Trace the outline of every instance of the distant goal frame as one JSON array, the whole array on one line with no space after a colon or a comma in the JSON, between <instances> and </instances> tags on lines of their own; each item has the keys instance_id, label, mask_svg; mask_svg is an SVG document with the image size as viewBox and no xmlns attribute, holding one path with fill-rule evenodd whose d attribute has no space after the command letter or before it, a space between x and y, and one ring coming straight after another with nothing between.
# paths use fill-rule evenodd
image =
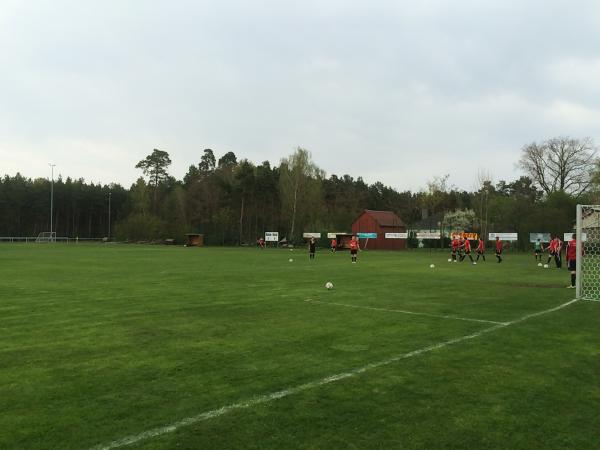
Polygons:
<instances>
[{"instance_id":1,"label":"distant goal frame","mask_svg":"<svg viewBox=\"0 0 600 450\"><path fill-rule=\"evenodd\" d=\"M56 242L56 232L52 231L54 232L40 232L37 237L35 241L37 243L41 243Z\"/></svg>"}]
</instances>

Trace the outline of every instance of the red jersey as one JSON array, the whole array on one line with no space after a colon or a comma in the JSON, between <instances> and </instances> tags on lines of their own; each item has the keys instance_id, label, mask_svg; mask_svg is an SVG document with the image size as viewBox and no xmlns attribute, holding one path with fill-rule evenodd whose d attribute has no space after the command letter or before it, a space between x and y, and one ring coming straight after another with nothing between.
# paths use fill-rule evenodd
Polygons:
<instances>
[{"instance_id":1,"label":"red jersey","mask_svg":"<svg viewBox=\"0 0 600 450\"><path fill-rule=\"evenodd\" d=\"M464 242L464 246L465 252L471 252L471 245L469 240L467 238Z\"/></svg>"},{"instance_id":2,"label":"red jersey","mask_svg":"<svg viewBox=\"0 0 600 450\"><path fill-rule=\"evenodd\" d=\"M557 247L557 239L555 238L554 240L553 238L549 244L548 249L550 253L552 253L556 251Z\"/></svg>"},{"instance_id":3,"label":"red jersey","mask_svg":"<svg viewBox=\"0 0 600 450\"><path fill-rule=\"evenodd\" d=\"M359 246L358 241L356 240L351 240L350 243L350 249L353 250L357 250Z\"/></svg>"},{"instance_id":4,"label":"red jersey","mask_svg":"<svg viewBox=\"0 0 600 450\"><path fill-rule=\"evenodd\" d=\"M576 246L577 248L577 243L575 239L573 239L568 242L567 247L567 260L576 260L577 256L577 251ZM582 243L582 247L581 251L583 255L584 254L583 245Z\"/></svg>"},{"instance_id":5,"label":"red jersey","mask_svg":"<svg viewBox=\"0 0 600 450\"><path fill-rule=\"evenodd\" d=\"M503 248L503 244L501 240L497 240L496 243L496 252L501 252Z\"/></svg>"},{"instance_id":6,"label":"red jersey","mask_svg":"<svg viewBox=\"0 0 600 450\"><path fill-rule=\"evenodd\" d=\"M455 250L459 248L460 244L459 240L455 239L452 242L452 249Z\"/></svg>"},{"instance_id":7,"label":"red jersey","mask_svg":"<svg viewBox=\"0 0 600 450\"><path fill-rule=\"evenodd\" d=\"M336 239L332 239L331 242L331 247L335 247L337 246L337 242Z\"/></svg>"},{"instance_id":8,"label":"red jersey","mask_svg":"<svg viewBox=\"0 0 600 450\"><path fill-rule=\"evenodd\" d=\"M485 245L483 239L479 239L478 244L477 251L482 252L484 251L485 247Z\"/></svg>"}]
</instances>

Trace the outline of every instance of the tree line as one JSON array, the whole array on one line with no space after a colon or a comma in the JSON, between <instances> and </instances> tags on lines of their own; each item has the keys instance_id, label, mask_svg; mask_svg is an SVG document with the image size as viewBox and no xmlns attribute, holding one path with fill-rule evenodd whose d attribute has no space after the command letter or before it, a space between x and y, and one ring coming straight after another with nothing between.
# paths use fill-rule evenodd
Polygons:
<instances>
[{"instance_id":1,"label":"tree line","mask_svg":"<svg viewBox=\"0 0 600 450\"><path fill-rule=\"evenodd\" d=\"M103 185L67 178L54 180L54 204L52 229L60 236L88 238L109 237L122 241L157 241L170 238L182 243L186 233L203 233L208 245L235 245L252 244L266 231L277 231L291 242L299 242L304 231L349 231L352 221L365 209L392 210L412 229L452 229L478 232L485 235L488 231L519 232L521 248L526 246L528 232L561 233L572 229L575 204L600 202L600 168L592 140L560 137L523 146L519 164L525 174L515 180L494 182L490 174L480 173L477 188L471 191L461 190L449 184L447 175L434 177L419 192L399 191L380 182L368 184L360 177L327 175L312 159L310 152L300 148L274 166L267 160L258 165L229 151L217 159L212 149L205 149L180 181L169 174L170 156L166 151L155 149L136 165L143 175L128 189L116 183ZM18 174L0 179L0 236L33 236L50 229L50 181L46 179L30 179Z\"/></svg>"}]
</instances>

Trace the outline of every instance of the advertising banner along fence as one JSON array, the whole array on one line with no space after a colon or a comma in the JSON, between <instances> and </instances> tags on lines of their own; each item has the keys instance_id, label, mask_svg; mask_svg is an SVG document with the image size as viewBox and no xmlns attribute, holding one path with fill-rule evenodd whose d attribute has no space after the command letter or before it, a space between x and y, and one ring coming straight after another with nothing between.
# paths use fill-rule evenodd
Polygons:
<instances>
[{"instance_id":1,"label":"advertising banner along fence","mask_svg":"<svg viewBox=\"0 0 600 450\"><path fill-rule=\"evenodd\" d=\"M538 239L543 243L549 243L550 241L550 233L530 233L529 236L529 242L531 243L535 243Z\"/></svg>"},{"instance_id":2,"label":"advertising banner along fence","mask_svg":"<svg viewBox=\"0 0 600 450\"><path fill-rule=\"evenodd\" d=\"M489 235L488 239L491 241L496 239L498 236L500 240L505 241L517 241L518 239L518 233L489 233Z\"/></svg>"},{"instance_id":3,"label":"advertising banner along fence","mask_svg":"<svg viewBox=\"0 0 600 450\"><path fill-rule=\"evenodd\" d=\"M438 232L418 232L416 237L420 240L429 240L440 239L440 233Z\"/></svg>"},{"instance_id":4,"label":"advertising banner along fence","mask_svg":"<svg viewBox=\"0 0 600 450\"><path fill-rule=\"evenodd\" d=\"M385 233L385 238L388 239L407 239L408 237L408 233L406 232L402 233Z\"/></svg>"}]
</instances>

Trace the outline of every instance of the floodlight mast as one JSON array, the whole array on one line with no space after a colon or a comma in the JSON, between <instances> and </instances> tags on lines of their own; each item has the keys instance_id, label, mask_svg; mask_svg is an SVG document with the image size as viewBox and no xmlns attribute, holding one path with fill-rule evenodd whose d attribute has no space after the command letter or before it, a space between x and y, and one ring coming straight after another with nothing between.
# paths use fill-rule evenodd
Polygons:
<instances>
[{"instance_id":1,"label":"floodlight mast","mask_svg":"<svg viewBox=\"0 0 600 450\"><path fill-rule=\"evenodd\" d=\"M53 170L56 165L51 163L47 164L51 167L51 194L50 215L50 240L52 243L53 219L53 186L54 182L53 175Z\"/></svg>"},{"instance_id":2,"label":"floodlight mast","mask_svg":"<svg viewBox=\"0 0 600 450\"><path fill-rule=\"evenodd\" d=\"M111 198L112 192L109 192L108 197L108 241L112 240L111 239Z\"/></svg>"}]
</instances>

